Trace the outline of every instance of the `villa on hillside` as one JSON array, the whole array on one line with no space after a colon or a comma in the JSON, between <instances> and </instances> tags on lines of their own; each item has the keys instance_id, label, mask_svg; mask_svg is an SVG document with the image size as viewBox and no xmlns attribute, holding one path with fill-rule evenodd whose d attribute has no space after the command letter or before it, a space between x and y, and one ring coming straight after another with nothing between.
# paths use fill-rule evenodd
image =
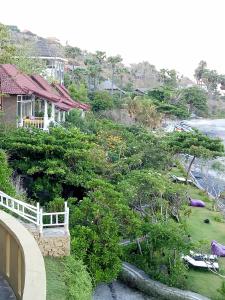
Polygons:
<instances>
[{"instance_id":1,"label":"villa on hillside","mask_svg":"<svg viewBox=\"0 0 225 300\"><path fill-rule=\"evenodd\" d=\"M126 92L121 89L114 83L112 85L112 80L111 82L108 78L108 80L106 80L101 83L100 82L99 89L99 90L104 91L112 92L113 90L113 93L117 93L126 94Z\"/></svg>"},{"instance_id":2,"label":"villa on hillside","mask_svg":"<svg viewBox=\"0 0 225 300\"><path fill-rule=\"evenodd\" d=\"M34 127L47 130L50 124L65 122L66 113L73 109L79 109L83 112L89 110L89 106L87 104L83 104L77 101L72 100L67 90L63 85L55 83L49 84L44 78L39 75L35 75L29 76L20 72L14 65L6 64L1 64L0 69L0 122L10 125L20 127Z\"/></svg>"},{"instance_id":3,"label":"villa on hillside","mask_svg":"<svg viewBox=\"0 0 225 300\"><path fill-rule=\"evenodd\" d=\"M45 63L46 63L46 67L45 71L47 76L54 79L55 80L62 84L64 83L64 74L65 64L67 61L67 59L65 59L63 49L58 40L53 38L43 39L44 38L39 38L34 44L34 57L38 57L40 59Z\"/></svg>"}]
</instances>

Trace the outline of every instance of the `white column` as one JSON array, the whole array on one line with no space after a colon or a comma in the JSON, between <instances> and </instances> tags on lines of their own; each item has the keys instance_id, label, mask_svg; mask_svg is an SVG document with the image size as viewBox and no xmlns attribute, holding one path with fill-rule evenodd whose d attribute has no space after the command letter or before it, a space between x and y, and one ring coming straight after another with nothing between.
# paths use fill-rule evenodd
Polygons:
<instances>
[{"instance_id":1,"label":"white column","mask_svg":"<svg viewBox=\"0 0 225 300\"><path fill-rule=\"evenodd\" d=\"M81 118L84 119L85 117L85 111L83 110L81 110Z\"/></svg>"},{"instance_id":2,"label":"white column","mask_svg":"<svg viewBox=\"0 0 225 300\"><path fill-rule=\"evenodd\" d=\"M62 116L62 122L65 122L65 111L63 111Z\"/></svg>"},{"instance_id":3,"label":"white column","mask_svg":"<svg viewBox=\"0 0 225 300\"><path fill-rule=\"evenodd\" d=\"M30 116L33 116L33 101L31 99L30 106Z\"/></svg>"},{"instance_id":4,"label":"white column","mask_svg":"<svg viewBox=\"0 0 225 300\"><path fill-rule=\"evenodd\" d=\"M55 105L52 101L51 106L51 122L55 122Z\"/></svg>"},{"instance_id":5,"label":"white column","mask_svg":"<svg viewBox=\"0 0 225 300\"><path fill-rule=\"evenodd\" d=\"M47 130L48 128L48 124L49 126L48 122L49 124L48 119L48 105L47 100L44 100L44 128L42 129Z\"/></svg>"},{"instance_id":6,"label":"white column","mask_svg":"<svg viewBox=\"0 0 225 300\"><path fill-rule=\"evenodd\" d=\"M61 121L61 111L59 109L58 114L58 120L57 120L59 124Z\"/></svg>"},{"instance_id":7,"label":"white column","mask_svg":"<svg viewBox=\"0 0 225 300\"><path fill-rule=\"evenodd\" d=\"M35 116L35 108L36 104L35 100L35 96L32 96L32 116L36 117Z\"/></svg>"}]
</instances>

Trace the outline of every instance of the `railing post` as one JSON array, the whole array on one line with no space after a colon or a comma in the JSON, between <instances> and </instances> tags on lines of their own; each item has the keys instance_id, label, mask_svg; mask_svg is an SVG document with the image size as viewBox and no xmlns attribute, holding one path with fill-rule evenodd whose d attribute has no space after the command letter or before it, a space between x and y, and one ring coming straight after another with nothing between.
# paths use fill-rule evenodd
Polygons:
<instances>
[{"instance_id":1,"label":"railing post","mask_svg":"<svg viewBox=\"0 0 225 300\"><path fill-rule=\"evenodd\" d=\"M69 232L69 207L67 207L67 232Z\"/></svg>"},{"instance_id":2,"label":"railing post","mask_svg":"<svg viewBox=\"0 0 225 300\"><path fill-rule=\"evenodd\" d=\"M67 201L65 201L64 206L64 223L65 223L64 227L67 232L69 231L69 209L67 205Z\"/></svg>"},{"instance_id":3,"label":"railing post","mask_svg":"<svg viewBox=\"0 0 225 300\"><path fill-rule=\"evenodd\" d=\"M40 208L39 215L39 225L40 223L39 228L39 232L42 237L43 231L43 210L44 209Z\"/></svg>"},{"instance_id":4,"label":"railing post","mask_svg":"<svg viewBox=\"0 0 225 300\"><path fill-rule=\"evenodd\" d=\"M40 224L40 214L39 216L40 208L40 204L38 201L36 206L37 208L37 226L41 225Z\"/></svg>"},{"instance_id":5,"label":"railing post","mask_svg":"<svg viewBox=\"0 0 225 300\"><path fill-rule=\"evenodd\" d=\"M49 125L48 116L48 105L47 100L44 100L44 124L43 129L46 130L47 130Z\"/></svg>"}]
</instances>

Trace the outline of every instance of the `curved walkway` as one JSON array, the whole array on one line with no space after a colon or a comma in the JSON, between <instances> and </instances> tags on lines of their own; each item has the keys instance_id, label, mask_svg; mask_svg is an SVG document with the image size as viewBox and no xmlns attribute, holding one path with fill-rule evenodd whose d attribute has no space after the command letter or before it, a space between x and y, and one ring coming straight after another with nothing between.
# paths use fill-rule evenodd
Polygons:
<instances>
[{"instance_id":1,"label":"curved walkway","mask_svg":"<svg viewBox=\"0 0 225 300\"><path fill-rule=\"evenodd\" d=\"M0 299L3 300L16 300L16 298L11 287L10 287L8 283L1 274L0 276Z\"/></svg>"},{"instance_id":2,"label":"curved walkway","mask_svg":"<svg viewBox=\"0 0 225 300\"><path fill-rule=\"evenodd\" d=\"M151 297L143 294L143 293L137 290L133 289L129 287L125 284L117 280L110 284L100 284L96 289L92 300L143 300L156 300L156 298Z\"/></svg>"}]
</instances>

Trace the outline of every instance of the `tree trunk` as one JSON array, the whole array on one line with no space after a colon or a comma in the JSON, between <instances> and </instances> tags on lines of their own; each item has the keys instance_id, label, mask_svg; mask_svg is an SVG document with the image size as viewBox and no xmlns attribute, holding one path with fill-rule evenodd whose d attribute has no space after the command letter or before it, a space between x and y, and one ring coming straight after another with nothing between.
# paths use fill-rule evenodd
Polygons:
<instances>
[{"instance_id":1,"label":"tree trunk","mask_svg":"<svg viewBox=\"0 0 225 300\"><path fill-rule=\"evenodd\" d=\"M136 241L138 246L139 252L142 256L143 254L140 242L139 241L137 237Z\"/></svg>"},{"instance_id":2,"label":"tree trunk","mask_svg":"<svg viewBox=\"0 0 225 300\"><path fill-rule=\"evenodd\" d=\"M114 82L114 67L112 67L112 77L111 81L112 79L111 89L111 93L113 96Z\"/></svg>"},{"instance_id":3,"label":"tree trunk","mask_svg":"<svg viewBox=\"0 0 225 300\"><path fill-rule=\"evenodd\" d=\"M193 157L188 168L186 178L186 184L188 184L188 179L191 169L192 166L194 162L196 157L194 155Z\"/></svg>"}]
</instances>

